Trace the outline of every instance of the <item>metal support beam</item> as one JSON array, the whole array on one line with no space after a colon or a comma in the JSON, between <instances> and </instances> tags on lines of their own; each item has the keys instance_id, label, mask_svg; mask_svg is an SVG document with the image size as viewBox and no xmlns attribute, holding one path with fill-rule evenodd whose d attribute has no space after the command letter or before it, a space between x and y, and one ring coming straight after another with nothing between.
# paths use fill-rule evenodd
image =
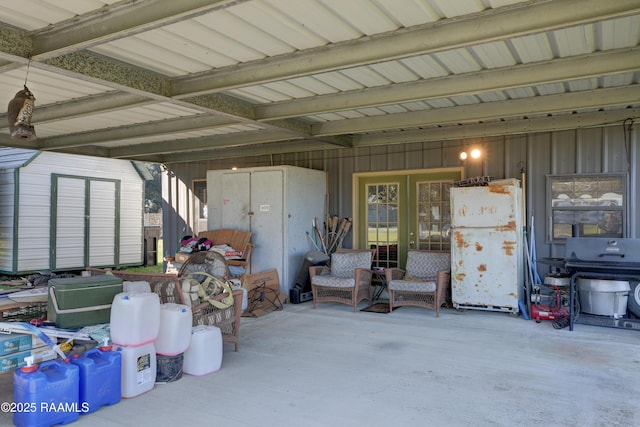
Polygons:
<instances>
[{"instance_id":1,"label":"metal support beam","mask_svg":"<svg viewBox=\"0 0 640 427\"><path fill-rule=\"evenodd\" d=\"M402 128L413 128L426 126L465 123L493 120L510 117L521 117L552 113L565 110L576 111L587 109L596 109L612 106L618 106L637 105L640 98L640 84L633 87L627 87L604 89L589 91L508 100L501 102L493 102L434 109L402 114L391 114L380 116L351 119L323 123L314 125L314 135L318 136L351 133L363 133Z\"/></svg>"}]
</instances>

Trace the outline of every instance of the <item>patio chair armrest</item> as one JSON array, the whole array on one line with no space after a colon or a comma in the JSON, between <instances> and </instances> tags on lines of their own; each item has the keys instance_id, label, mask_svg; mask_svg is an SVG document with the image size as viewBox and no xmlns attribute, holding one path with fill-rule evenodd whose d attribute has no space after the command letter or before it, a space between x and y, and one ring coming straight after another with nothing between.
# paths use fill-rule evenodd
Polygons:
<instances>
[{"instance_id":1,"label":"patio chair armrest","mask_svg":"<svg viewBox=\"0 0 640 427\"><path fill-rule=\"evenodd\" d=\"M356 268L355 271L355 275L354 277L356 285L365 285L369 286L371 284L373 275L373 271L371 269L361 268Z\"/></svg>"},{"instance_id":2,"label":"patio chair armrest","mask_svg":"<svg viewBox=\"0 0 640 427\"><path fill-rule=\"evenodd\" d=\"M390 268L385 269L385 277L388 284L392 280L398 280L403 278L406 272L406 271L400 268L394 267Z\"/></svg>"},{"instance_id":3,"label":"patio chair armrest","mask_svg":"<svg viewBox=\"0 0 640 427\"><path fill-rule=\"evenodd\" d=\"M437 272L436 285L436 294L437 292L436 298L440 305L445 302L445 300L449 286L450 282L450 270L442 270Z\"/></svg>"},{"instance_id":4,"label":"patio chair armrest","mask_svg":"<svg viewBox=\"0 0 640 427\"><path fill-rule=\"evenodd\" d=\"M309 269L309 273L310 279L314 276L319 275L323 273L323 271L329 272L331 270L326 266L310 266Z\"/></svg>"}]
</instances>

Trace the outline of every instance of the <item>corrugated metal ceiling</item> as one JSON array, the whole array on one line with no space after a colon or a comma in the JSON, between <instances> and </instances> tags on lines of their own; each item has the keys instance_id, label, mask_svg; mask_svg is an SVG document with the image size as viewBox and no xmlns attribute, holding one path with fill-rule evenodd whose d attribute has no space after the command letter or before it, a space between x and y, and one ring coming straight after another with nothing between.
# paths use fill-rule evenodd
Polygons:
<instances>
[{"instance_id":1,"label":"corrugated metal ceiling","mask_svg":"<svg viewBox=\"0 0 640 427\"><path fill-rule=\"evenodd\" d=\"M279 152L290 141L305 140L299 150L313 150L397 143L431 138L452 139L475 132L484 135L608 124L637 116L640 102L640 1L603 2L599 0L234 0L157 0L135 1L85 0L25 0L0 7L0 90L7 103L26 81L37 100L33 121L39 138L31 142L9 139L6 114L2 117L0 145L164 162L181 161L237 155L236 146L249 156L255 144ZM552 120L572 114L576 120Z\"/></svg>"}]
</instances>

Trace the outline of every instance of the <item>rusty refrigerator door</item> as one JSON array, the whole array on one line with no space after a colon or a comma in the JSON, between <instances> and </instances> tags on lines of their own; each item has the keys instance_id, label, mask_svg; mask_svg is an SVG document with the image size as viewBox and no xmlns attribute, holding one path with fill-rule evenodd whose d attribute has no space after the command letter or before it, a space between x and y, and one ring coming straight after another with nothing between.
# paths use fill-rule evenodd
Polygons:
<instances>
[{"instance_id":1,"label":"rusty refrigerator door","mask_svg":"<svg viewBox=\"0 0 640 427\"><path fill-rule=\"evenodd\" d=\"M524 251L522 200L522 193L520 187L513 185L497 185L476 187L451 187L452 255L452 301L455 309L472 309L509 312L515 315L519 314L519 302L523 299L524 275Z\"/></svg>"}]
</instances>

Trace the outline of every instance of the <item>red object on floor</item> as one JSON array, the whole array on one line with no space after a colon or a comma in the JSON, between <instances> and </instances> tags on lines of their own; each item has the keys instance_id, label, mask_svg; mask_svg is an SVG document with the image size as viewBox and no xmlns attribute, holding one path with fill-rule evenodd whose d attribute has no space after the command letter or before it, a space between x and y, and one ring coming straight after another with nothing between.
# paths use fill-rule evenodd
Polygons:
<instances>
[{"instance_id":1,"label":"red object on floor","mask_svg":"<svg viewBox=\"0 0 640 427\"><path fill-rule=\"evenodd\" d=\"M569 312L568 308L564 307L552 307L544 305L538 304L532 304L531 311L532 317L538 324L543 320L556 320L560 318L569 316Z\"/></svg>"}]
</instances>

